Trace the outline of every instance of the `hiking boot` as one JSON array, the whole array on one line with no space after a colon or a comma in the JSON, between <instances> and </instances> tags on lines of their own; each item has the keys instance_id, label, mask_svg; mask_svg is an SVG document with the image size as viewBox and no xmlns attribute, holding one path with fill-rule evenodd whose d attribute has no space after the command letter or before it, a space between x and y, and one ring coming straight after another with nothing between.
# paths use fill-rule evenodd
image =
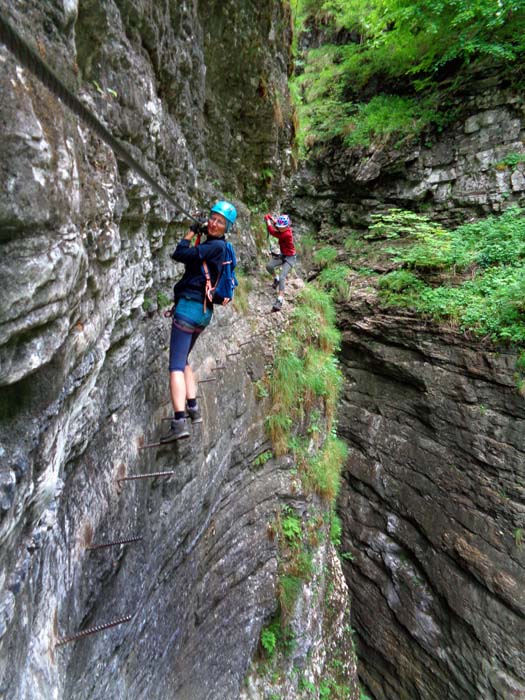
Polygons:
<instances>
[{"instance_id":1,"label":"hiking boot","mask_svg":"<svg viewBox=\"0 0 525 700\"><path fill-rule=\"evenodd\" d=\"M278 288L279 284L279 278L277 277L276 276L273 280L272 287L274 290Z\"/></svg>"},{"instance_id":2,"label":"hiking boot","mask_svg":"<svg viewBox=\"0 0 525 700\"><path fill-rule=\"evenodd\" d=\"M189 407L188 405L187 409L187 414L193 424L199 423L203 423L202 415L199 406L193 407Z\"/></svg>"},{"instance_id":3,"label":"hiking boot","mask_svg":"<svg viewBox=\"0 0 525 700\"><path fill-rule=\"evenodd\" d=\"M282 305L283 303L281 299L277 298L273 305L272 310L273 312L279 311L282 309Z\"/></svg>"},{"instance_id":4,"label":"hiking boot","mask_svg":"<svg viewBox=\"0 0 525 700\"><path fill-rule=\"evenodd\" d=\"M167 443L181 439L189 437L190 433L187 427L187 422L185 418L177 419L171 419L171 425L170 430L167 435L161 437L160 440L161 443Z\"/></svg>"}]
</instances>

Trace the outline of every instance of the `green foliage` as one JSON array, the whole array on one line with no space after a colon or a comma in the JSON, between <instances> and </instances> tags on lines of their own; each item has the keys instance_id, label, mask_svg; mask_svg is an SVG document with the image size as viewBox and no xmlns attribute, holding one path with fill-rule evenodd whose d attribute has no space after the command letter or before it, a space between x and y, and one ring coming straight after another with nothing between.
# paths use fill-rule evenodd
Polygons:
<instances>
[{"instance_id":1,"label":"green foliage","mask_svg":"<svg viewBox=\"0 0 525 700\"><path fill-rule=\"evenodd\" d=\"M379 284L381 298L388 304L407 305L436 318L450 318L462 328L501 341L508 341L520 345L525 343L525 218L521 209L513 208L498 217L489 217L480 221L464 225L452 231L430 226L414 233L415 244L391 251L395 259L403 265L415 271L436 268L456 272L468 269L470 276L459 283L431 286L407 269L398 270L382 278Z\"/></svg>"},{"instance_id":2,"label":"green foliage","mask_svg":"<svg viewBox=\"0 0 525 700\"><path fill-rule=\"evenodd\" d=\"M332 296L335 301L346 301L350 293L348 278L351 273L351 268L345 265L333 265L322 270L317 278L317 283Z\"/></svg>"},{"instance_id":3,"label":"green foliage","mask_svg":"<svg viewBox=\"0 0 525 700\"><path fill-rule=\"evenodd\" d=\"M341 552L340 555L341 558L350 561L354 561L355 557L354 556L351 552L347 551L343 552Z\"/></svg>"},{"instance_id":4,"label":"green foliage","mask_svg":"<svg viewBox=\"0 0 525 700\"><path fill-rule=\"evenodd\" d=\"M302 150L336 137L351 145L367 146L372 142L404 138L418 133L428 124L434 123L439 130L456 116L449 106L439 107L438 88L440 72L449 76L448 92L452 93L469 69L489 63L510 67L522 62L525 51L525 6L521 0L366 0L299 0L295 5L296 33L303 27L321 26L326 43L299 56L299 68L292 92L297 104L300 121L299 143ZM361 95L372 93L366 87L373 81L383 86L383 93L366 102ZM339 38L344 33L353 38L345 45L336 40L330 43L330 36Z\"/></svg>"},{"instance_id":5,"label":"green foliage","mask_svg":"<svg viewBox=\"0 0 525 700\"><path fill-rule=\"evenodd\" d=\"M334 502L339 491L340 485L340 475L347 456L347 447L345 443L331 434L325 441L322 451L309 462L308 470L304 477L305 485L307 489L316 492L323 498L330 502Z\"/></svg>"},{"instance_id":6,"label":"green foliage","mask_svg":"<svg viewBox=\"0 0 525 700\"><path fill-rule=\"evenodd\" d=\"M496 169L504 169L508 167L512 170L515 170L518 165L525 162L525 154L519 153L510 153L504 158L495 165Z\"/></svg>"},{"instance_id":7,"label":"green foliage","mask_svg":"<svg viewBox=\"0 0 525 700\"><path fill-rule=\"evenodd\" d=\"M256 398L260 400L269 396L269 392L264 380L257 380L254 385Z\"/></svg>"},{"instance_id":8,"label":"green foliage","mask_svg":"<svg viewBox=\"0 0 525 700\"><path fill-rule=\"evenodd\" d=\"M319 696L320 700L328 700L331 696L331 685L330 683L326 681L322 681L319 686Z\"/></svg>"},{"instance_id":9,"label":"green foliage","mask_svg":"<svg viewBox=\"0 0 525 700\"><path fill-rule=\"evenodd\" d=\"M146 312L150 311L154 306L154 303L152 299L148 297L144 297L144 299L142 305L143 310Z\"/></svg>"},{"instance_id":10,"label":"green foliage","mask_svg":"<svg viewBox=\"0 0 525 700\"><path fill-rule=\"evenodd\" d=\"M330 520L330 539L332 543L335 547L339 547L341 545L342 525L341 520L335 511L332 510Z\"/></svg>"},{"instance_id":11,"label":"green foliage","mask_svg":"<svg viewBox=\"0 0 525 700\"><path fill-rule=\"evenodd\" d=\"M522 528L519 528L515 529L513 534L515 543L518 548L521 548L523 544L524 536L524 532Z\"/></svg>"},{"instance_id":12,"label":"green foliage","mask_svg":"<svg viewBox=\"0 0 525 700\"><path fill-rule=\"evenodd\" d=\"M395 239L414 235L419 236L431 235L442 230L438 225L434 224L426 217L409 210L405 210L393 208L388 211L370 215L373 223L369 228L368 232L364 237L368 239Z\"/></svg>"},{"instance_id":13,"label":"green foliage","mask_svg":"<svg viewBox=\"0 0 525 700\"><path fill-rule=\"evenodd\" d=\"M281 529L289 544L293 546L297 546L301 539L302 532L301 521L292 508L286 506L283 510L283 517L281 520Z\"/></svg>"},{"instance_id":14,"label":"green foliage","mask_svg":"<svg viewBox=\"0 0 525 700\"><path fill-rule=\"evenodd\" d=\"M275 649L277 643L277 639L275 631L268 627L266 627L261 630L261 634L260 638L261 644L267 658L271 659L274 655Z\"/></svg>"},{"instance_id":15,"label":"green foliage","mask_svg":"<svg viewBox=\"0 0 525 700\"><path fill-rule=\"evenodd\" d=\"M261 454L253 460L253 466L257 468L260 467L264 466L272 457L273 456L271 450L267 450Z\"/></svg>"},{"instance_id":16,"label":"green foliage","mask_svg":"<svg viewBox=\"0 0 525 700\"><path fill-rule=\"evenodd\" d=\"M406 294L412 291L417 293L424 285L420 279L413 273L404 269L400 269L386 274L385 276L381 277L377 285L391 300L393 295L402 293Z\"/></svg>"},{"instance_id":17,"label":"green foliage","mask_svg":"<svg viewBox=\"0 0 525 700\"><path fill-rule=\"evenodd\" d=\"M322 268L324 268L334 263L337 258L338 254L337 249L331 246L326 246L316 251L313 255L313 260L315 264Z\"/></svg>"},{"instance_id":18,"label":"green foliage","mask_svg":"<svg viewBox=\"0 0 525 700\"><path fill-rule=\"evenodd\" d=\"M433 99L424 100L410 97L383 94L373 97L369 102L356 104L357 112L347 120L341 134L345 145L350 146L368 146L373 142L387 142L392 136L396 137L396 142L419 133L428 123L438 120L438 114L433 105Z\"/></svg>"},{"instance_id":19,"label":"green foliage","mask_svg":"<svg viewBox=\"0 0 525 700\"><path fill-rule=\"evenodd\" d=\"M173 299L165 293L160 290L157 294L157 305L159 309L167 308L173 304Z\"/></svg>"},{"instance_id":20,"label":"green foliage","mask_svg":"<svg viewBox=\"0 0 525 700\"><path fill-rule=\"evenodd\" d=\"M281 608L284 619L288 619L292 612L301 591L303 583L302 579L298 576L290 575L286 574L281 576L279 580L278 587L279 592L278 595Z\"/></svg>"},{"instance_id":21,"label":"green foliage","mask_svg":"<svg viewBox=\"0 0 525 700\"><path fill-rule=\"evenodd\" d=\"M301 421L306 411L314 410L316 401L321 400L324 405L329 431L334 416L337 397L341 384L341 375L333 356L340 342L340 334L335 325L335 311L329 294L322 290L307 284L299 296L299 302L291 315L291 322L288 332L280 337L275 353L273 370L268 382L272 406L265 424L273 444L274 452L277 456L287 453L293 424Z\"/></svg>"},{"instance_id":22,"label":"green foliage","mask_svg":"<svg viewBox=\"0 0 525 700\"><path fill-rule=\"evenodd\" d=\"M279 609L276 615L272 619L269 624L262 628L260 638L261 649L265 657L269 660L273 658L278 650L286 654L292 650L294 645L294 639L292 631L283 624L281 610Z\"/></svg>"}]
</instances>

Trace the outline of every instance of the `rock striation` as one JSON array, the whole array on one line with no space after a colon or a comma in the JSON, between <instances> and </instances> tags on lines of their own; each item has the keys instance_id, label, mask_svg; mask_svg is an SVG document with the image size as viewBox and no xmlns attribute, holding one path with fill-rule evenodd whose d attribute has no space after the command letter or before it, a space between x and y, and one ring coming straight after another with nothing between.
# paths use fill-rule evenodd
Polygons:
<instances>
[{"instance_id":1,"label":"rock striation","mask_svg":"<svg viewBox=\"0 0 525 700\"><path fill-rule=\"evenodd\" d=\"M377 700L434 699L464 700L525 698L525 660L522 649L525 636L525 548L522 537L525 530L525 403L516 386L516 354L510 350L493 348L403 312L380 310L368 292L362 291L340 313L343 333L342 360L347 381L340 417L340 429L351 448L340 505L344 526L343 548L352 552L354 560L345 567L352 598L353 623L357 630L362 679Z\"/></svg>"},{"instance_id":2,"label":"rock striation","mask_svg":"<svg viewBox=\"0 0 525 700\"><path fill-rule=\"evenodd\" d=\"M325 148L319 158L315 157L303 162L294 178L294 195L290 202L296 218L315 223L317 227L344 226L361 227L370 223L370 214L395 207L426 212L447 225L457 225L477 217L500 212L511 206L525 204L525 104L522 95L511 87L503 87L497 74L473 77L453 106L461 116L441 133L428 133L417 139L373 145L368 149Z\"/></svg>"},{"instance_id":3,"label":"rock striation","mask_svg":"<svg viewBox=\"0 0 525 700\"><path fill-rule=\"evenodd\" d=\"M277 548L266 529L284 502L301 510L305 498L292 487L288 459L270 459L256 469L253 462L270 447L264 428L266 402L256 400L253 384L263 376L268 348L262 332L278 333L278 319L256 312L244 316L236 309L221 309L194 352L205 422L182 444L159 449L140 449L158 438L162 420L170 414L167 380L168 321L162 314L179 271L168 257L188 224L187 216L157 196L0 45L0 175L0 278L2 286L0 309L0 697L12 700L127 698L194 700L230 700L238 696L251 660L256 655L261 627L276 612ZM2 12L44 60L187 211L209 206L210 199L233 198L239 210L239 225L232 239L243 270L255 271L257 250L247 203L263 196L278 197L290 167L290 109L287 87L290 59L290 19L288 3L180 2L159 3L152 0L14 1ZM320 607L306 614L314 630L311 644L322 645L324 612ZM126 619L123 623L70 643L58 644L79 632ZM327 544L319 554L320 569L335 554ZM308 671L310 644L304 642L300 657ZM153 472L173 472L167 477L127 479ZM346 594L339 570L339 591L343 601ZM92 549L121 539L131 542ZM328 574L318 584L329 586Z\"/></svg>"}]
</instances>

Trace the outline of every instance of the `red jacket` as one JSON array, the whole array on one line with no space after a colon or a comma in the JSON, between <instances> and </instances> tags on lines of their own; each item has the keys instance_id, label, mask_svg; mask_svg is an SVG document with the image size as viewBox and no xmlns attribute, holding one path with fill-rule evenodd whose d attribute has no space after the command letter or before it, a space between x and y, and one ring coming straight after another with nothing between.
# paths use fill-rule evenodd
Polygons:
<instances>
[{"instance_id":1,"label":"red jacket","mask_svg":"<svg viewBox=\"0 0 525 700\"><path fill-rule=\"evenodd\" d=\"M286 256L291 256L296 255L293 239L293 231L291 227L288 227L282 231L277 230L273 224L271 215L267 214L264 218L269 234L277 238L278 240L281 253Z\"/></svg>"}]
</instances>

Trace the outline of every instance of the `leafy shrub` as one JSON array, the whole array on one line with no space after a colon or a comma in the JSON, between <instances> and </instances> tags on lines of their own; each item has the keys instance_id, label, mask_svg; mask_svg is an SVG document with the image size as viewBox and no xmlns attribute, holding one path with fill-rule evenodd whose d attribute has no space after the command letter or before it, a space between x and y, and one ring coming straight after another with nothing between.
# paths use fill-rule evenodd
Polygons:
<instances>
[{"instance_id":1,"label":"leafy shrub","mask_svg":"<svg viewBox=\"0 0 525 700\"><path fill-rule=\"evenodd\" d=\"M370 239L386 239L390 238L394 239L411 236L415 236L422 237L435 234L442 231L441 227L433 223L426 217L413 211L396 208L392 208L385 212L374 213L370 216L373 223L369 228L367 233L364 237Z\"/></svg>"},{"instance_id":2,"label":"leafy shrub","mask_svg":"<svg viewBox=\"0 0 525 700\"><path fill-rule=\"evenodd\" d=\"M424 285L419 278L413 273L407 270L402 269L393 271L380 278L378 283L379 289L390 294L397 294L411 290L418 290Z\"/></svg>"},{"instance_id":3,"label":"leafy shrub","mask_svg":"<svg viewBox=\"0 0 525 700\"><path fill-rule=\"evenodd\" d=\"M274 654L277 642L277 638L274 630L268 627L262 629L260 639L262 647L267 657L268 658L272 658Z\"/></svg>"},{"instance_id":4,"label":"leafy shrub","mask_svg":"<svg viewBox=\"0 0 525 700\"><path fill-rule=\"evenodd\" d=\"M298 0L294 7L297 31L303 26L321 25L326 43L299 56L301 67L293 91L300 119L299 140L301 149L308 149L318 143L337 137L351 145L367 145L373 141L383 141L394 134L408 136L419 133L426 125L434 123L438 129L456 118L456 110L447 104L446 93L452 94L468 71L489 61L511 70L522 61L525 50L525 8L520 0L498 0L496 12L493 0L372 0L365 3L354 0ZM374 80L385 87L385 94L375 96L366 104L359 96L373 92L365 89ZM445 90L438 87L439 71L453 78ZM340 43L340 37L345 34L351 38L346 46ZM400 91L401 84L404 95L390 94L388 89ZM440 94L445 97L444 107L438 107Z\"/></svg>"},{"instance_id":5,"label":"leafy shrub","mask_svg":"<svg viewBox=\"0 0 525 700\"><path fill-rule=\"evenodd\" d=\"M437 114L427 101L414 98L383 94L373 97L369 102L356 105L357 112L347 119L342 130L344 144L348 146L368 146L373 142L386 142L391 136L396 135L398 141L404 138L417 134L429 123L437 119Z\"/></svg>"}]
</instances>

